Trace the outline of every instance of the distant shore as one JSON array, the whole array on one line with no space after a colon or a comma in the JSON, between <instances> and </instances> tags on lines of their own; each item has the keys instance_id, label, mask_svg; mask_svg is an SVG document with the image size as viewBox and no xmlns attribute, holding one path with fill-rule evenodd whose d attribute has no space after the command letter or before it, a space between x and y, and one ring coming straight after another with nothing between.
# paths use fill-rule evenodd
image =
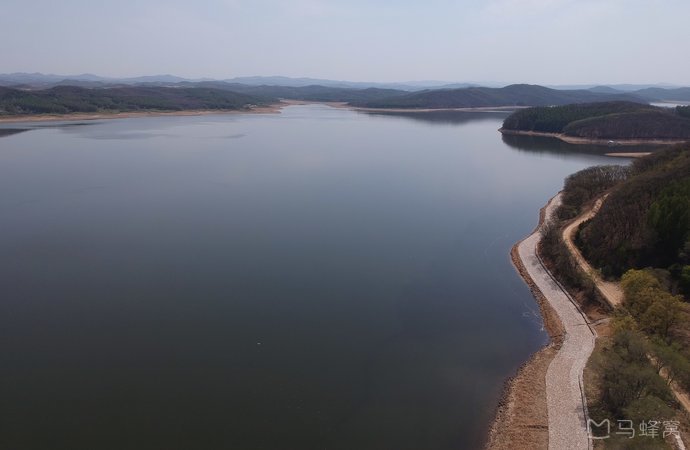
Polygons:
<instances>
[{"instance_id":1,"label":"distant shore","mask_svg":"<svg viewBox=\"0 0 690 450\"><path fill-rule=\"evenodd\" d=\"M5 123L61 121L96 120L168 116L193 116L223 114L272 114L279 113L283 108L288 106L316 104L362 112L381 113L409 113L454 112L504 112L524 108L513 106L486 107L450 108L370 108L353 106L346 102L311 101L305 100L281 100L277 103L265 106L259 106L243 110L193 110L171 111L141 111L119 112L79 113L55 114L37 114L0 116L0 124Z\"/></svg>"},{"instance_id":2,"label":"distant shore","mask_svg":"<svg viewBox=\"0 0 690 450\"><path fill-rule=\"evenodd\" d=\"M507 135L520 135L529 136L550 137L559 139L567 143L580 145L581 144L586 144L618 146L645 145L674 145L687 142L687 140L679 139L601 139L587 138L568 136L562 133L554 133L518 130L510 130L501 128L497 131Z\"/></svg>"},{"instance_id":3,"label":"distant shore","mask_svg":"<svg viewBox=\"0 0 690 450\"><path fill-rule=\"evenodd\" d=\"M454 108L374 108L353 106L346 102L311 101L301 100L281 100L285 105L299 105L320 104L336 108L340 108L364 112L396 113L437 112L489 112L495 111L500 112L513 111L517 109L526 108L524 107L509 106L491 107L476 107Z\"/></svg>"},{"instance_id":4,"label":"distant shore","mask_svg":"<svg viewBox=\"0 0 690 450\"><path fill-rule=\"evenodd\" d=\"M288 105L285 101L270 105L253 107L249 109L237 110L194 110L172 111L146 111L85 113L49 114L16 115L8 116L0 116L0 123L44 122L51 121L103 120L110 119L135 118L148 117L171 116L195 116L225 114L270 114L279 113L282 108Z\"/></svg>"}]
</instances>

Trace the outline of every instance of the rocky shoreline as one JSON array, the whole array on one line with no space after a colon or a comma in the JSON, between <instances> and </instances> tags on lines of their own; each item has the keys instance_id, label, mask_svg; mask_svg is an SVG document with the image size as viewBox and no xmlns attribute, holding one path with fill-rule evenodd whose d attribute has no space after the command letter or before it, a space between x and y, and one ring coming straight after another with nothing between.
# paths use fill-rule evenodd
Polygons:
<instances>
[{"instance_id":1,"label":"rocky shoreline","mask_svg":"<svg viewBox=\"0 0 690 450\"><path fill-rule=\"evenodd\" d=\"M564 332L563 326L556 312L551 306L531 278L518 254L518 247L522 241L513 246L510 253L512 263L533 294L541 312L545 329L550 337L550 343L535 353L520 367L515 375L507 380L493 421L489 430L486 448L493 450L511 450L515 448L530 448L535 449L548 447L548 414L546 398L546 372L562 343ZM531 234L544 224L546 207L540 209L538 224Z\"/></svg>"}]
</instances>

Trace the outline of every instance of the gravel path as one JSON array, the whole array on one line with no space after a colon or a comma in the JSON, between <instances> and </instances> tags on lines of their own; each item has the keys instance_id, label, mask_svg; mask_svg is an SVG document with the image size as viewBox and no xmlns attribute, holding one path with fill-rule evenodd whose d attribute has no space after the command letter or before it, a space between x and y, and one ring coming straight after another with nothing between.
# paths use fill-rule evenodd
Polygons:
<instances>
[{"instance_id":1,"label":"gravel path","mask_svg":"<svg viewBox=\"0 0 690 450\"><path fill-rule=\"evenodd\" d=\"M582 376L585 365L594 347L595 335L580 310L545 268L536 254L536 247L542 236L539 229L519 244L518 253L530 277L559 316L566 333L561 348L549 366L546 376L546 390L549 430L549 449L557 450L578 449L591 449L591 442L588 436L586 422L587 413L585 405ZM550 201L545 210L545 218L547 222L561 201L560 193Z\"/></svg>"}]
</instances>

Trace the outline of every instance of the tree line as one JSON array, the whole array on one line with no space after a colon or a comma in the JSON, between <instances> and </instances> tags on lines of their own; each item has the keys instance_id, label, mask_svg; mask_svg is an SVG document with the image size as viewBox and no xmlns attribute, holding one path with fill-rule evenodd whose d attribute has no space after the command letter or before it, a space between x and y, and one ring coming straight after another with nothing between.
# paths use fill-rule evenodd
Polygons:
<instances>
[{"instance_id":1,"label":"tree line","mask_svg":"<svg viewBox=\"0 0 690 450\"><path fill-rule=\"evenodd\" d=\"M232 110L245 109L252 105L268 104L272 100L224 90L208 88L129 87L90 89L70 86L63 86L42 90L22 90L0 87L0 115L85 113L104 112L124 112L148 110L169 111L194 110Z\"/></svg>"}]
</instances>

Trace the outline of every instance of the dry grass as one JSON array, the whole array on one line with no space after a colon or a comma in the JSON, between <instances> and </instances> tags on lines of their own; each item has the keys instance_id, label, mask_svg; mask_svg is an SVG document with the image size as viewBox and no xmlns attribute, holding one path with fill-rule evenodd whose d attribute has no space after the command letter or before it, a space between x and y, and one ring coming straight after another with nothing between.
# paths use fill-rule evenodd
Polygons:
<instances>
[{"instance_id":1,"label":"dry grass","mask_svg":"<svg viewBox=\"0 0 690 450\"><path fill-rule=\"evenodd\" d=\"M548 449L548 416L546 398L546 372L557 351L553 345L549 345L533 355L531 359L523 365L516 376L507 384L507 388L498 410L496 418L492 426L486 448L491 450L540 449Z\"/></svg>"}]
</instances>

